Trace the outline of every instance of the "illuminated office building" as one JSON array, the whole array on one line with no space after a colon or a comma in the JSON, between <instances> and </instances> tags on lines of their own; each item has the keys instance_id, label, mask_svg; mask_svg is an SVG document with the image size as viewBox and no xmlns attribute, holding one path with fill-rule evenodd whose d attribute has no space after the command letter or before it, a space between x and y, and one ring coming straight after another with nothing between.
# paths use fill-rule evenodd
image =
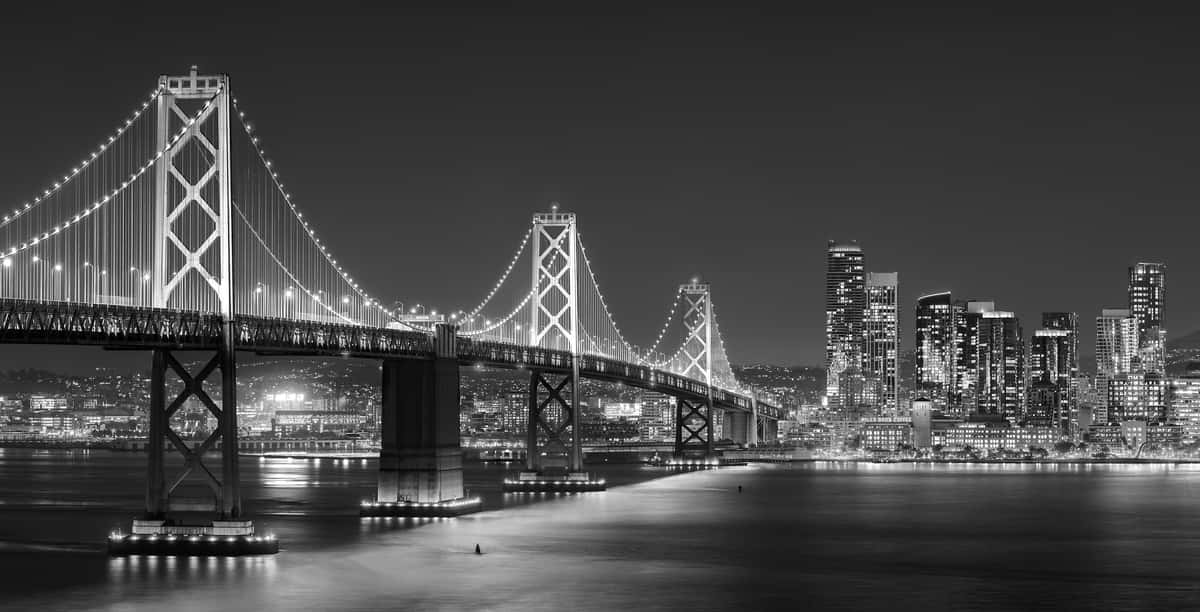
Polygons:
<instances>
[{"instance_id":1,"label":"illuminated office building","mask_svg":"<svg viewBox=\"0 0 1200 612\"><path fill-rule=\"evenodd\" d=\"M916 338L916 383L918 396L928 398L935 408L944 409L955 380L955 350L954 305L950 292L942 292L920 297L917 302L915 330Z\"/></svg>"},{"instance_id":2,"label":"illuminated office building","mask_svg":"<svg viewBox=\"0 0 1200 612\"><path fill-rule=\"evenodd\" d=\"M826 396L831 407L842 402L843 394L839 388L844 372L859 370L862 362L863 322L866 297L865 290L864 256L860 247L855 243L829 241L827 253L826 286Z\"/></svg>"},{"instance_id":3,"label":"illuminated office building","mask_svg":"<svg viewBox=\"0 0 1200 612\"><path fill-rule=\"evenodd\" d=\"M1030 348L1030 390L1027 402L1027 421L1031 424L1057 427L1065 433L1068 429L1072 409L1073 381L1074 334L1068 330L1058 329L1039 329L1034 332Z\"/></svg>"},{"instance_id":4,"label":"illuminated office building","mask_svg":"<svg viewBox=\"0 0 1200 612\"><path fill-rule=\"evenodd\" d=\"M866 307L864 315L864 356L862 368L870 405L877 407L884 414L895 415L898 410L898 273L881 273L871 272L866 275L865 289L866 293Z\"/></svg>"},{"instance_id":5,"label":"illuminated office building","mask_svg":"<svg viewBox=\"0 0 1200 612\"><path fill-rule=\"evenodd\" d=\"M1023 418L1025 401L1024 356L1022 333L1018 318L1012 312L994 311L980 312L976 329L976 356L975 413L997 415L1016 422Z\"/></svg>"},{"instance_id":6,"label":"illuminated office building","mask_svg":"<svg viewBox=\"0 0 1200 612\"><path fill-rule=\"evenodd\" d=\"M1165 329L1163 325L1165 300L1165 264L1140 262L1129 268L1128 289L1129 310L1137 322L1138 344L1138 354L1141 371L1162 373L1165 368Z\"/></svg>"},{"instance_id":7,"label":"illuminated office building","mask_svg":"<svg viewBox=\"0 0 1200 612\"><path fill-rule=\"evenodd\" d=\"M949 411L952 415L961 416L973 412L977 406L977 386L979 375L978 361L979 325L984 313L994 311L994 302L970 300L968 301L956 301L954 305L954 387L951 394Z\"/></svg>"}]
</instances>

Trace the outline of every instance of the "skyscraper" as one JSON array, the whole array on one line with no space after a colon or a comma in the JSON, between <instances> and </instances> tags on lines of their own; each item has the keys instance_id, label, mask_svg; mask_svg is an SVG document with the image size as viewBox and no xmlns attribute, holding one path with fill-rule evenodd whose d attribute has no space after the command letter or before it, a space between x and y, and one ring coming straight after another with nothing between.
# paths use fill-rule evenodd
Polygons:
<instances>
[{"instance_id":1,"label":"skyscraper","mask_svg":"<svg viewBox=\"0 0 1200 612\"><path fill-rule=\"evenodd\" d=\"M1025 393L1024 366L1024 353L1021 327L1014 312L994 311L980 312L977 322L976 367L976 380L975 389L977 413L999 415L1012 420L1024 419Z\"/></svg>"},{"instance_id":2,"label":"skyscraper","mask_svg":"<svg viewBox=\"0 0 1200 612\"><path fill-rule=\"evenodd\" d=\"M898 272L882 273L871 272L866 275L865 287L866 295L866 307L864 315L864 356L862 368L870 396L870 402L884 413L895 415L898 410Z\"/></svg>"},{"instance_id":3,"label":"skyscraper","mask_svg":"<svg viewBox=\"0 0 1200 612\"><path fill-rule=\"evenodd\" d=\"M954 389L951 396L949 413L964 417L967 413L974 412L977 405L977 386L979 375L978 351L979 347L979 323L984 313L994 311L994 302L970 300L971 301L956 301L954 307L954 348L955 372Z\"/></svg>"},{"instance_id":4,"label":"skyscraper","mask_svg":"<svg viewBox=\"0 0 1200 612\"><path fill-rule=\"evenodd\" d=\"M1066 343L1067 353L1065 357L1069 370L1067 376L1073 379L1080 375L1079 366L1079 315L1074 312L1042 312L1042 328L1049 330L1062 330L1068 332Z\"/></svg>"},{"instance_id":5,"label":"skyscraper","mask_svg":"<svg viewBox=\"0 0 1200 612\"><path fill-rule=\"evenodd\" d=\"M1132 372L1134 364L1137 360L1138 344L1137 321L1128 309L1103 309L1100 316L1096 318L1096 341L1097 381L1108 380L1118 375ZM1103 387L1100 392L1106 396L1107 392Z\"/></svg>"},{"instance_id":6,"label":"skyscraper","mask_svg":"<svg viewBox=\"0 0 1200 612\"><path fill-rule=\"evenodd\" d=\"M1054 426L1067 433L1072 407L1070 399L1072 395L1072 365L1074 333L1060 329L1039 329L1034 332L1030 348L1030 389L1027 419L1031 424Z\"/></svg>"},{"instance_id":7,"label":"skyscraper","mask_svg":"<svg viewBox=\"0 0 1200 612\"><path fill-rule=\"evenodd\" d=\"M1165 264L1140 262L1129 268L1128 293L1129 309L1132 315L1137 321L1139 362L1142 371L1162 373L1165 367L1165 330L1163 326L1165 301Z\"/></svg>"},{"instance_id":8,"label":"skyscraper","mask_svg":"<svg viewBox=\"0 0 1200 612\"><path fill-rule=\"evenodd\" d=\"M930 400L936 409L945 409L955 379L954 306L950 292L942 292L919 297L916 308L916 378L917 394Z\"/></svg>"},{"instance_id":9,"label":"skyscraper","mask_svg":"<svg viewBox=\"0 0 1200 612\"><path fill-rule=\"evenodd\" d=\"M865 304L864 256L861 249L856 243L829 241L827 253L826 288L826 395L831 405L841 402L842 395L839 390L842 377L849 369L853 375L860 370L862 359L863 324Z\"/></svg>"}]
</instances>

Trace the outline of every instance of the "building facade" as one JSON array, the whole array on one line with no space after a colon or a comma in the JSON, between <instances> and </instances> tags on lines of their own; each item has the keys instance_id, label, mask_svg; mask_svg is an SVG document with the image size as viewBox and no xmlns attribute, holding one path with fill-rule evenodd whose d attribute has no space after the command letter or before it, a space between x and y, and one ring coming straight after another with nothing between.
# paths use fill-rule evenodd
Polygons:
<instances>
[{"instance_id":1,"label":"building facade","mask_svg":"<svg viewBox=\"0 0 1200 612\"><path fill-rule=\"evenodd\" d=\"M1013 312L999 311L982 312L978 321L976 360L976 413L998 415L1015 422L1023 419L1025 400L1025 379L1023 337L1019 321Z\"/></svg>"},{"instance_id":2,"label":"building facade","mask_svg":"<svg viewBox=\"0 0 1200 612\"><path fill-rule=\"evenodd\" d=\"M1027 420L1034 424L1059 427L1063 432L1068 432L1071 412L1076 404L1073 400L1075 388L1073 374L1077 374L1077 363L1071 363L1076 359L1075 342L1077 334L1061 329L1040 329L1035 331L1031 341L1029 369L1030 375L1030 390L1027 405L1028 413Z\"/></svg>"},{"instance_id":3,"label":"building facade","mask_svg":"<svg viewBox=\"0 0 1200 612\"><path fill-rule=\"evenodd\" d=\"M1164 321L1165 299L1165 264L1140 262L1129 268L1128 283L1128 297L1130 314L1137 320L1138 352L1141 370L1147 372L1163 373L1165 369L1165 334Z\"/></svg>"},{"instance_id":4,"label":"building facade","mask_svg":"<svg viewBox=\"0 0 1200 612\"><path fill-rule=\"evenodd\" d=\"M844 374L848 370L859 370L862 360L863 321L865 305L865 276L863 251L856 243L828 241L826 273L826 396L831 405L842 402L845 395L841 392L840 385Z\"/></svg>"},{"instance_id":5,"label":"building facade","mask_svg":"<svg viewBox=\"0 0 1200 612\"><path fill-rule=\"evenodd\" d=\"M950 292L942 292L921 297L917 300L915 329L916 343L916 396L928 399L937 409L945 409L955 380L955 327L954 304Z\"/></svg>"},{"instance_id":6,"label":"building facade","mask_svg":"<svg viewBox=\"0 0 1200 612\"><path fill-rule=\"evenodd\" d=\"M863 374L867 403L878 408L883 414L894 415L898 412L899 345L898 300L898 273L883 273L869 272L866 277L866 305L864 321Z\"/></svg>"},{"instance_id":7,"label":"building facade","mask_svg":"<svg viewBox=\"0 0 1200 612\"><path fill-rule=\"evenodd\" d=\"M963 416L976 410L978 404L977 389L979 374L979 325L984 313L995 311L994 302L974 300L955 302L954 312L955 384L950 400L949 413L954 416Z\"/></svg>"}]
</instances>

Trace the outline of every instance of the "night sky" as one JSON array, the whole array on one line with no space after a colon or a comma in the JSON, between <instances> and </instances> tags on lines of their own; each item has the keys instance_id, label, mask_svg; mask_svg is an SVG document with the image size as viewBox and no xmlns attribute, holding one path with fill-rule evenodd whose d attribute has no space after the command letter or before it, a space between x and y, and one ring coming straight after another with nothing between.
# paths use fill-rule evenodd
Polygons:
<instances>
[{"instance_id":1,"label":"night sky","mask_svg":"<svg viewBox=\"0 0 1200 612\"><path fill-rule=\"evenodd\" d=\"M1200 154L1197 20L1187 15L1151 15L1094 4L1092 15L862 8L860 12L797 14L797 6L619 10L585 15L573 2L515 11L444 6L445 13L365 12L341 1L301 15L294 4L248 9L233 3L172 4L209 15L189 18L161 13L163 6L94 5L89 15L44 3L0 23L0 134L0 208L12 208L90 151L153 88L160 73L225 72L297 203L338 258L375 295L453 308L475 305L503 269L534 213L556 200L580 215L580 229L617 320L633 341L651 341L678 284L697 274L710 281L733 361L822 364L824 251L827 239L857 239L866 252L868 270L900 272L902 344L911 348L915 297L938 290L990 300L1021 315L1028 336L1043 310L1077 310L1083 319L1085 352L1091 351L1095 315L1102 307L1124 306L1126 266L1140 260L1168 263L1166 325L1173 337L1199 328L1195 205ZM0 349L0 367L34 365L59 368L100 366L99 352L12 348ZM106 353L105 362L141 363L143 355Z\"/></svg>"}]
</instances>

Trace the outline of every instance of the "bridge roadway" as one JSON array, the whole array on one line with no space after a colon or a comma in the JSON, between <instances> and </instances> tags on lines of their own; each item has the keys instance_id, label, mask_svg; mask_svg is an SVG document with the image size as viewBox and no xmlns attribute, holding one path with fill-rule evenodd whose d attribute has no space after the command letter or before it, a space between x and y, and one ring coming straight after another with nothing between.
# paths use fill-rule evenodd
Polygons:
<instances>
[{"instance_id":1,"label":"bridge roadway","mask_svg":"<svg viewBox=\"0 0 1200 612\"><path fill-rule=\"evenodd\" d=\"M92 345L113 348L192 350L218 350L220 343L222 322L219 314L119 305L95 305L0 298L0 344ZM421 332L330 323L237 315L234 322L236 349L265 355L330 356L377 359L434 359L435 353L432 336ZM617 382L690 400L707 399L707 386L700 381L640 365L597 356L581 355L579 361L579 376L602 381ZM457 337L456 350L460 364L511 369L528 369L567 374L571 368L570 354L566 351ZM749 396L713 387L713 404L719 409L749 412L753 409ZM759 401L757 408L759 417L777 420L782 416L779 408Z\"/></svg>"}]
</instances>

